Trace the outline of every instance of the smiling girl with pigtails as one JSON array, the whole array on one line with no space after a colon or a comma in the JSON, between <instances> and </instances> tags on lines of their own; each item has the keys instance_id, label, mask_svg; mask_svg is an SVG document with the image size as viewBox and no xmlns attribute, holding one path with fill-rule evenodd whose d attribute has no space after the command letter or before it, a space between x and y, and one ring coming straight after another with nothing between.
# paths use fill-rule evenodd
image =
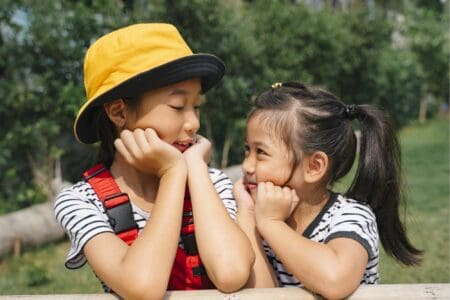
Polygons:
<instances>
[{"instance_id":1,"label":"smiling girl with pigtails","mask_svg":"<svg viewBox=\"0 0 450 300\"><path fill-rule=\"evenodd\" d=\"M380 277L378 271L379 254L378 241L380 239L385 251L399 262L409 266L421 263L422 252L414 247L407 238L405 228L399 218L399 205L402 198L400 151L395 132L382 111L370 105L346 105L329 92L296 82L275 84L257 97L247 123L245 149L245 157L242 166L244 176L234 185L234 193L238 206L238 222L249 238L255 251L256 259L247 287L301 286L326 298L343 298L349 295L361 284L376 284ZM349 189L342 194L331 191L333 184L349 172L357 155L357 140L352 127L352 121L358 121L361 132L359 156L355 176Z\"/></svg>"}]
</instances>

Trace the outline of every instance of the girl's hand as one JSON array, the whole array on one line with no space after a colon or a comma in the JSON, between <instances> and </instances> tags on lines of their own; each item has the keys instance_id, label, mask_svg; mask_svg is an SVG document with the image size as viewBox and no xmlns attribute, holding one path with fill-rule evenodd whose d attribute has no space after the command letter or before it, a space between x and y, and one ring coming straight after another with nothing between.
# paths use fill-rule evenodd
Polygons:
<instances>
[{"instance_id":1,"label":"girl's hand","mask_svg":"<svg viewBox=\"0 0 450 300\"><path fill-rule=\"evenodd\" d=\"M135 168L145 173L152 174L161 177L169 170L180 164L184 164L182 154L176 148L160 139L155 131L150 128L144 130L139 128L132 131L128 130L124 130L120 133L120 137L115 140L114 143L117 151L124 157L127 162Z\"/></svg>"},{"instance_id":2,"label":"girl's hand","mask_svg":"<svg viewBox=\"0 0 450 300\"><path fill-rule=\"evenodd\" d=\"M243 177L241 177L233 186L233 195L237 203L238 209L238 213L241 212L243 213L248 212L253 216L254 214L255 204L251 196L246 189L243 183Z\"/></svg>"},{"instance_id":3,"label":"girl's hand","mask_svg":"<svg viewBox=\"0 0 450 300\"><path fill-rule=\"evenodd\" d=\"M204 137L200 135L196 135L196 139L195 143L184 152L183 155L186 160L187 164L195 163L199 161L202 161L208 164L210 160L211 156L211 144L209 140Z\"/></svg>"},{"instance_id":4,"label":"girl's hand","mask_svg":"<svg viewBox=\"0 0 450 300\"><path fill-rule=\"evenodd\" d=\"M298 204L299 200L295 190L285 187L276 186L270 182L259 182L257 189L257 198L255 206L255 216L257 224L267 221L285 221L292 213Z\"/></svg>"}]
</instances>

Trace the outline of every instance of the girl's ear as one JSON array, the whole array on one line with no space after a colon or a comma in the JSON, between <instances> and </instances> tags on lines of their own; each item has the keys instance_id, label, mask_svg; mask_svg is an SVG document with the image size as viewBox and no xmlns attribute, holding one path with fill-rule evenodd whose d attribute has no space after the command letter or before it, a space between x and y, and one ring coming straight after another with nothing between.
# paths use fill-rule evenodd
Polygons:
<instances>
[{"instance_id":1,"label":"girl's ear","mask_svg":"<svg viewBox=\"0 0 450 300\"><path fill-rule=\"evenodd\" d=\"M324 152L320 151L316 151L311 155L305 158L304 165L304 181L310 183L316 183L322 180L324 177L328 168L328 162L329 164L328 156Z\"/></svg>"},{"instance_id":2,"label":"girl's ear","mask_svg":"<svg viewBox=\"0 0 450 300\"><path fill-rule=\"evenodd\" d=\"M106 113L108 117L117 127L121 128L125 126L126 122L126 111L127 107L123 100L119 98L119 100L112 101L105 104L104 103L104 108Z\"/></svg>"}]
</instances>

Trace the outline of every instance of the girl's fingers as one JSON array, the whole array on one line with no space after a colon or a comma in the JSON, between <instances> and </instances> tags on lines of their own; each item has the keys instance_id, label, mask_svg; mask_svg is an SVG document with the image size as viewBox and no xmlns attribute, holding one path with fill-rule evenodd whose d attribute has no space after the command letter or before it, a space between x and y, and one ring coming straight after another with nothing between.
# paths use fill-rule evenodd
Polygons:
<instances>
[{"instance_id":1,"label":"girl's fingers","mask_svg":"<svg viewBox=\"0 0 450 300\"><path fill-rule=\"evenodd\" d=\"M146 128L144 132L145 134L145 136L149 144L150 142L151 146L153 144L159 140L160 140L155 130L151 128Z\"/></svg>"},{"instance_id":2,"label":"girl's fingers","mask_svg":"<svg viewBox=\"0 0 450 300\"><path fill-rule=\"evenodd\" d=\"M128 150L125 146L122 140L118 138L114 141L114 145L117 151L124 157L127 162L132 163L133 161L133 160Z\"/></svg>"},{"instance_id":3,"label":"girl's fingers","mask_svg":"<svg viewBox=\"0 0 450 300\"><path fill-rule=\"evenodd\" d=\"M136 129L133 133L135 140L135 141L137 145L143 153L147 152L149 149L149 143L146 138L144 130L140 129Z\"/></svg>"},{"instance_id":4,"label":"girl's fingers","mask_svg":"<svg viewBox=\"0 0 450 300\"><path fill-rule=\"evenodd\" d=\"M194 141L194 146L195 144L204 145L206 146L210 143L208 139L198 134L197 134Z\"/></svg>"},{"instance_id":5,"label":"girl's fingers","mask_svg":"<svg viewBox=\"0 0 450 300\"><path fill-rule=\"evenodd\" d=\"M240 196L246 193L248 193L243 183L243 177L242 177L236 181L233 186L233 192L238 196ZM237 198L236 200L238 200Z\"/></svg>"},{"instance_id":6,"label":"girl's fingers","mask_svg":"<svg viewBox=\"0 0 450 300\"><path fill-rule=\"evenodd\" d=\"M291 191L293 199L293 203L294 202L298 203L299 202L299 198L295 190L293 188Z\"/></svg>"},{"instance_id":7,"label":"girl's fingers","mask_svg":"<svg viewBox=\"0 0 450 300\"><path fill-rule=\"evenodd\" d=\"M296 208L299 202L299 198L294 190L288 187L283 187L275 185L271 182L259 182L257 188L257 202L255 202L257 219L261 220L265 218L273 220L280 220L285 221L292 213Z\"/></svg>"},{"instance_id":8,"label":"girl's fingers","mask_svg":"<svg viewBox=\"0 0 450 300\"><path fill-rule=\"evenodd\" d=\"M142 156L142 152L139 147L137 143L134 135L131 131L127 130L123 130L120 134L120 139L132 157L140 157Z\"/></svg>"},{"instance_id":9,"label":"girl's fingers","mask_svg":"<svg viewBox=\"0 0 450 300\"><path fill-rule=\"evenodd\" d=\"M287 187L283 187L282 190L282 197L285 199L291 199L292 195L291 193L291 189Z\"/></svg>"},{"instance_id":10,"label":"girl's fingers","mask_svg":"<svg viewBox=\"0 0 450 300\"><path fill-rule=\"evenodd\" d=\"M246 209L253 210L254 204L252 199L250 195L245 188L244 184L243 183L243 177L236 181L236 182L233 187L233 194L236 200L237 206L238 206L238 210L241 209Z\"/></svg>"},{"instance_id":11,"label":"girl's fingers","mask_svg":"<svg viewBox=\"0 0 450 300\"><path fill-rule=\"evenodd\" d=\"M291 215L296 208L299 202L299 199L297 194L295 190L292 189L290 192L292 198L290 210L289 215Z\"/></svg>"},{"instance_id":12,"label":"girl's fingers","mask_svg":"<svg viewBox=\"0 0 450 300\"><path fill-rule=\"evenodd\" d=\"M194 142L194 144L201 143L203 138L204 137L198 134L196 134Z\"/></svg>"},{"instance_id":13,"label":"girl's fingers","mask_svg":"<svg viewBox=\"0 0 450 300\"><path fill-rule=\"evenodd\" d=\"M240 191L245 190L245 188L243 182L243 177L239 178L235 183L234 186L233 186L235 190Z\"/></svg>"},{"instance_id":14,"label":"girl's fingers","mask_svg":"<svg viewBox=\"0 0 450 300\"><path fill-rule=\"evenodd\" d=\"M262 198L266 193L266 184L264 182L260 182L259 184L258 182L257 189L257 198L258 200Z\"/></svg>"},{"instance_id":15,"label":"girl's fingers","mask_svg":"<svg viewBox=\"0 0 450 300\"><path fill-rule=\"evenodd\" d=\"M265 182L266 191L269 190L274 189L275 187L273 183L269 181L270 182Z\"/></svg>"},{"instance_id":16,"label":"girl's fingers","mask_svg":"<svg viewBox=\"0 0 450 300\"><path fill-rule=\"evenodd\" d=\"M262 186L262 189L263 195L267 195L267 197L272 198L276 195L276 186L271 182L263 182L259 184L263 185Z\"/></svg>"}]
</instances>

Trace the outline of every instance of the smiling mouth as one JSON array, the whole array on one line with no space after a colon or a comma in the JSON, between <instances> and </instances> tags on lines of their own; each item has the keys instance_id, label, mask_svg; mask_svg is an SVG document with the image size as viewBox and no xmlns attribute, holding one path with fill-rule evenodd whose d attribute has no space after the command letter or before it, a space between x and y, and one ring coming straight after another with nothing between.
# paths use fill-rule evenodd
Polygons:
<instances>
[{"instance_id":1,"label":"smiling mouth","mask_svg":"<svg viewBox=\"0 0 450 300\"><path fill-rule=\"evenodd\" d=\"M255 191L257 188L257 184L252 182L245 182L244 185L247 191L250 192Z\"/></svg>"},{"instance_id":2,"label":"smiling mouth","mask_svg":"<svg viewBox=\"0 0 450 300\"><path fill-rule=\"evenodd\" d=\"M172 145L179 150L179 151L183 153L184 152L190 147L192 146L192 143L187 143L177 142Z\"/></svg>"}]
</instances>

